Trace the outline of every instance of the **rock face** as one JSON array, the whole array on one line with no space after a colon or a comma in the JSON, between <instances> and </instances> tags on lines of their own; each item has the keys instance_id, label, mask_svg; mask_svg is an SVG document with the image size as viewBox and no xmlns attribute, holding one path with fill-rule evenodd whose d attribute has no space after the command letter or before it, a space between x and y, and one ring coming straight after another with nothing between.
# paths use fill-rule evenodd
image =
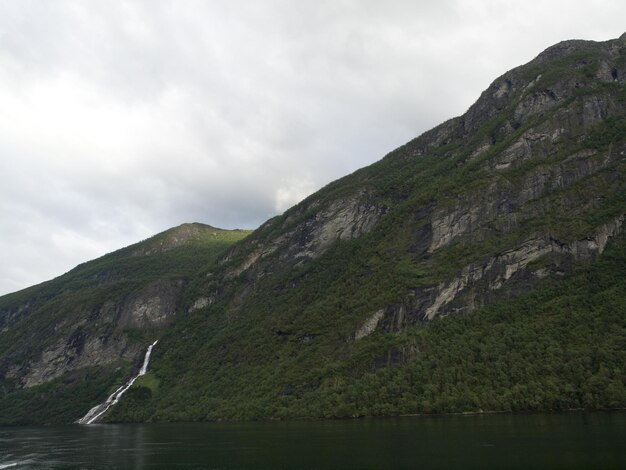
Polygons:
<instances>
[{"instance_id":1,"label":"rock face","mask_svg":"<svg viewBox=\"0 0 626 470\"><path fill-rule=\"evenodd\" d=\"M384 308L375 312L372 316L368 317L361 327L355 332L355 339L358 340L363 338L374 332L379 322L383 319L385 312Z\"/></svg>"},{"instance_id":2,"label":"rock face","mask_svg":"<svg viewBox=\"0 0 626 470\"><path fill-rule=\"evenodd\" d=\"M527 240L517 247L506 251L496 256L466 266L453 278L430 288L416 290L402 303L378 312L374 323L373 317L366 322L359 332L368 325L367 334L371 333L382 318L387 331L399 331L419 321L432 320L435 316L453 313L467 313L489 302L494 296L494 292L508 286L520 287L526 290L533 279L541 279L549 275L562 274L563 264L583 263L592 261L603 252L608 241L622 232L624 223L624 215L609 223L602 225L589 237L569 243L565 243L550 237L540 237ZM547 267L543 265L533 267L531 263L554 254L558 263Z\"/></svg>"},{"instance_id":3,"label":"rock face","mask_svg":"<svg viewBox=\"0 0 626 470\"><path fill-rule=\"evenodd\" d=\"M237 247L222 262L229 262L238 252L251 251L244 260L228 273L229 278L235 277L252 268L257 262L274 254L278 255L278 264L297 265L319 257L326 252L333 243L357 238L369 232L386 213L385 205L374 201L366 192L358 191L356 193L333 201L324 207L321 202L313 199L302 204L292 213L281 221L271 220L259 229L256 237L252 237L248 243ZM257 275L262 276L264 271L273 270L265 265ZM267 232L277 234L276 236L264 237ZM277 263L271 259L270 264Z\"/></svg>"},{"instance_id":4,"label":"rock face","mask_svg":"<svg viewBox=\"0 0 626 470\"><path fill-rule=\"evenodd\" d=\"M9 375L14 378L20 377L21 383L27 388L45 383L71 371L89 367L98 367L118 364L123 361L136 362L141 357L144 348L121 333L125 329L157 329L166 326L175 314L176 296L182 284L165 281L155 281L115 303L110 301L91 311L78 312L77 322L71 324L67 322L57 325L55 329L61 333L53 343L46 346L25 365L20 368L14 367ZM98 325L107 326L99 329Z\"/></svg>"},{"instance_id":5,"label":"rock face","mask_svg":"<svg viewBox=\"0 0 626 470\"><path fill-rule=\"evenodd\" d=\"M566 41L544 51L535 60L496 79L464 116L452 119L415 139L374 165L380 172L364 169L315 194L282 216L266 223L245 243L238 246L222 261L226 271L219 292L235 279L247 279L246 288L239 289L231 306L243 304L270 283L268 279L324 256L330 247L365 237L378 227L380 231L399 231L398 227L383 222L419 192L420 180L403 170L434 154L443 161L455 161L449 172L466 172L465 180L421 197L411 207L414 219L406 229L412 244L403 248L412 252L412 263L438 269L437 263L463 248L467 262L443 274L437 282L412 288L396 302L376 305L375 314L355 314L355 339L362 339L377 330L398 331L440 315L469 312L500 297L525 292L543 278L570 272L573 266L590 262L602 253L607 242L622 231L625 206L618 201L624 190L623 166L626 160L625 126L626 102L626 44L622 38L606 42ZM382 193L377 182L391 167L407 176L398 179L395 188ZM281 291L294 287L296 283L275 288ZM600 218L591 215L599 211L606 214ZM341 192L341 184L351 189Z\"/></svg>"},{"instance_id":6,"label":"rock face","mask_svg":"<svg viewBox=\"0 0 626 470\"><path fill-rule=\"evenodd\" d=\"M139 364L148 344L168 327L179 309L179 298L190 274L195 274L204 263L202 257L223 251L231 242L244 236L246 232L226 231L202 224L184 224L137 244L80 266L61 277L30 289L0 298L0 381L5 381L5 390L36 387L62 377L72 377L72 373L89 368L99 368L108 372L128 364ZM190 247L196 247L194 258L184 258ZM208 305L207 299L196 304L196 309Z\"/></svg>"},{"instance_id":7,"label":"rock face","mask_svg":"<svg viewBox=\"0 0 626 470\"><path fill-rule=\"evenodd\" d=\"M134 293L123 302L125 303L121 306L118 324L122 326L129 326L139 328L152 328L165 326L175 313L176 309L176 300L177 294L182 286L181 282L174 282L159 280L149 284L139 291Z\"/></svg>"},{"instance_id":8,"label":"rock face","mask_svg":"<svg viewBox=\"0 0 626 470\"><path fill-rule=\"evenodd\" d=\"M70 371L88 367L93 367L109 365L119 363L120 359L133 362L142 351L135 345L129 344L128 340L123 337L118 340L111 338L102 338L90 337L77 329L69 338L60 340L59 342L44 350L39 358L27 367L28 372L23 376L22 383L27 388L42 384L59 377Z\"/></svg>"}]
</instances>

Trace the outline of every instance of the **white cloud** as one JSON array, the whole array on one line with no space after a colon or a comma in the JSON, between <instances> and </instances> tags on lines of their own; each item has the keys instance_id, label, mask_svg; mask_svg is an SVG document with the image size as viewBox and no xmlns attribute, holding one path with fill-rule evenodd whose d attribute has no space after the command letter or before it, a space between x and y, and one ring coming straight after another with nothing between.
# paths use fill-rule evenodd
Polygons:
<instances>
[{"instance_id":1,"label":"white cloud","mask_svg":"<svg viewBox=\"0 0 626 470\"><path fill-rule=\"evenodd\" d=\"M199 221L218 226L253 228L330 181L369 163L441 121L463 112L497 75L536 56L545 47L566 38L607 39L621 35L626 5L618 1L414 1L251 1L152 0L89 2L74 0L6 0L0 3L0 234L0 294L56 276L82 262L182 222Z\"/></svg>"},{"instance_id":2,"label":"white cloud","mask_svg":"<svg viewBox=\"0 0 626 470\"><path fill-rule=\"evenodd\" d=\"M274 208L277 213L281 213L299 202L309 195L313 193L317 188L314 182L309 178L301 180L292 179L280 181L281 183L275 191L275 201Z\"/></svg>"}]
</instances>

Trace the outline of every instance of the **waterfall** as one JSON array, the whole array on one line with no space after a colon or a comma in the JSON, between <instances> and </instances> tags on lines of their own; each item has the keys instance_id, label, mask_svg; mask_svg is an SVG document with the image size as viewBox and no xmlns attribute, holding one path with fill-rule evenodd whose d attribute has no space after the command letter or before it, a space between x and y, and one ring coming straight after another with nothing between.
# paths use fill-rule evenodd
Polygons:
<instances>
[{"instance_id":1,"label":"waterfall","mask_svg":"<svg viewBox=\"0 0 626 470\"><path fill-rule=\"evenodd\" d=\"M109 410L113 406L117 403L124 393L132 386L136 379L146 373L153 347L157 344L158 340L155 340L148 348L145 355L143 363L138 373L134 376L125 384L120 387L108 397L106 401L90 409L88 413L77 421L78 424L92 424Z\"/></svg>"}]
</instances>

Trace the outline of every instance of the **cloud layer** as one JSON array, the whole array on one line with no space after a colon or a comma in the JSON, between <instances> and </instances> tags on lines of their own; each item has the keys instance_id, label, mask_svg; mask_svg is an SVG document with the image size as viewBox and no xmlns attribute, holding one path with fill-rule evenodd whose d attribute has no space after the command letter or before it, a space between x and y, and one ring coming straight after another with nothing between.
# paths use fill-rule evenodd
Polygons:
<instances>
[{"instance_id":1,"label":"cloud layer","mask_svg":"<svg viewBox=\"0 0 626 470\"><path fill-rule=\"evenodd\" d=\"M151 0L92 2L79 1L9 0L0 3L0 273L0 295L61 274L73 266L183 222L198 221L225 228L253 228L330 181L381 158L387 152L446 119L462 113L499 74L532 58L549 45L567 38L603 40L622 35L626 4L619 1L401 1L239 1Z\"/></svg>"}]
</instances>

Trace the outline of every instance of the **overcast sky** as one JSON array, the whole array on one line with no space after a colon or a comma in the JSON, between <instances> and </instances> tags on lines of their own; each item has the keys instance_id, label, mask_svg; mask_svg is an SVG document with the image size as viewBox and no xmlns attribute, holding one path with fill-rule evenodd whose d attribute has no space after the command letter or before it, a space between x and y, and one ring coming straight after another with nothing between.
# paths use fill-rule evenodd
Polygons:
<instances>
[{"instance_id":1,"label":"overcast sky","mask_svg":"<svg viewBox=\"0 0 626 470\"><path fill-rule=\"evenodd\" d=\"M463 113L494 78L511 68L528 61L554 42L574 38L604 40L620 36L626 27L626 1L515 1L479 0L347 1L336 0L234 1L0 0L0 295L64 274L73 266L182 223L197 221L225 228L254 228L329 182L377 160L396 147L445 120Z\"/></svg>"}]
</instances>

